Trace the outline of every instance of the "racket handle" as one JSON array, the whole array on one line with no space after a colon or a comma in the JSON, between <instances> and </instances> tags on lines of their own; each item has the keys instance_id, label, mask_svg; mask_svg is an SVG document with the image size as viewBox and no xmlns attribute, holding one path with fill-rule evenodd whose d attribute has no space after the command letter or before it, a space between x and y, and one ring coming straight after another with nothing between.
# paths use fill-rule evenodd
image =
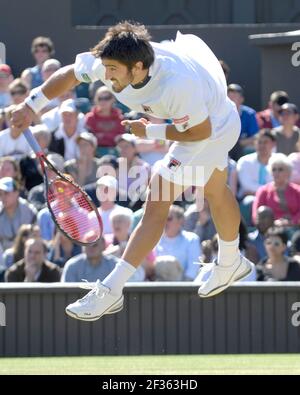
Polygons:
<instances>
[{"instance_id":1,"label":"racket handle","mask_svg":"<svg viewBox=\"0 0 300 395\"><path fill-rule=\"evenodd\" d=\"M23 133L28 143L31 147L33 151L37 154L42 153L42 149L36 139L33 135L29 128L27 128Z\"/></svg>"}]
</instances>

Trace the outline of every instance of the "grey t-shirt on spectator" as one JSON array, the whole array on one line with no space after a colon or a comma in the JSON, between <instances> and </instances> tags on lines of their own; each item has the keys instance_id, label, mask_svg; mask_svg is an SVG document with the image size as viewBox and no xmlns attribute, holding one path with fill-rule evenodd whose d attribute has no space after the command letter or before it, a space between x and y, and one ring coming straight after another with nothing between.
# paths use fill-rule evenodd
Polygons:
<instances>
[{"instance_id":1,"label":"grey t-shirt on spectator","mask_svg":"<svg viewBox=\"0 0 300 395\"><path fill-rule=\"evenodd\" d=\"M96 266L91 265L87 259L86 255L87 254L83 253L68 260L65 265L62 273L61 282L80 282L84 279L90 282L94 282L98 279L103 280L113 269L118 261L117 257L111 256L103 256L101 262Z\"/></svg>"},{"instance_id":2,"label":"grey t-shirt on spectator","mask_svg":"<svg viewBox=\"0 0 300 395\"><path fill-rule=\"evenodd\" d=\"M16 236L19 229L22 224L32 224L35 222L37 213L35 208L24 199L19 197L19 203L15 213L13 217L9 217L3 209L4 208L0 209L0 241L4 250L5 250L11 246Z\"/></svg>"},{"instance_id":3,"label":"grey t-shirt on spectator","mask_svg":"<svg viewBox=\"0 0 300 395\"><path fill-rule=\"evenodd\" d=\"M299 142L300 134L300 130L298 127L294 127L294 131L293 135L289 138L288 138L283 134L283 130L282 126L279 127L274 129L274 130L276 134L276 149L278 153L282 153L286 155L288 155L294 152L298 152L297 145L298 140Z\"/></svg>"}]
</instances>

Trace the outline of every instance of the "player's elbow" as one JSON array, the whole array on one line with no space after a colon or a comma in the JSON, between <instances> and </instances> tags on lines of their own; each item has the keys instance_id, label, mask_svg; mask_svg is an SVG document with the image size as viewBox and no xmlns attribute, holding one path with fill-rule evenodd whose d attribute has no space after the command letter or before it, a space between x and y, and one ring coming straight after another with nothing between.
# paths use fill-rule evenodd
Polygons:
<instances>
[{"instance_id":1,"label":"player's elbow","mask_svg":"<svg viewBox=\"0 0 300 395\"><path fill-rule=\"evenodd\" d=\"M193 127L188 130L189 136L189 141L199 141L204 140L210 137L212 133L212 128L211 123L209 118L208 118L200 124L197 125Z\"/></svg>"}]
</instances>

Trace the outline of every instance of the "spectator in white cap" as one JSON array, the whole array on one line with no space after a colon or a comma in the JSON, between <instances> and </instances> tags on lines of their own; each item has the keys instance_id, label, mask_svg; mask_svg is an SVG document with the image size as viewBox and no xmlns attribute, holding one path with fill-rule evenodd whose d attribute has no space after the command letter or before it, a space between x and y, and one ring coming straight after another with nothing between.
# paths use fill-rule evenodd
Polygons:
<instances>
[{"instance_id":1,"label":"spectator in white cap","mask_svg":"<svg viewBox=\"0 0 300 395\"><path fill-rule=\"evenodd\" d=\"M53 134L51 143L49 149L54 152L58 153L63 156L65 160L68 160L76 158L79 156L79 151L76 139L79 134L84 131L84 130L79 122L78 112L75 100L69 99L63 102L60 107L59 111L61 115L62 122L60 124L58 128Z\"/></svg>"},{"instance_id":2,"label":"spectator in white cap","mask_svg":"<svg viewBox=\"0 0 300 395\"><path fill-rule=\"evenodd\" d=\"M17 234L19 227L23 224L33 224L35 221L37 212L36 212L35 208L24 199L19 196L19 187L16 181L10 177L5 177L0 179L0 200L2 204L0 211L0 242L4 250L5 249L10 248Z\"/></svg>"},{"instance_id":3,"label":"spectator in white cap","mask_svg":"<svg viewBox=\"0 0 300 395\"><path fill-rule=\"evenodd\" d=\"M105 175L98 180L97 183L96 195L100 204L99 210L103 223L103 234L109 234L113 233L111 224L110 219L110 215L116 211L128 213L132 216L133 214L132 210L129 209L116 204L116 200L118 187L118 182L116 178L109 175Z\"/></svg>"},{"instance_id":4,"label":"spectator in white cap","mask_svg":"<svg viewBox=\"0 0 300 395\"><path fill-rule=\"evenodd\" d=\"M99 159L95 157L95 153L97 146L97 140L95 136L91 133L84 131L77 136L76 140L79 150L79 157L76 159L71 159L65 163L64 171L71 175L74 179L79 185L84 186L90 184L95 183L97 179L97 171L99 164Z\"/></svg>"}]
</instances>

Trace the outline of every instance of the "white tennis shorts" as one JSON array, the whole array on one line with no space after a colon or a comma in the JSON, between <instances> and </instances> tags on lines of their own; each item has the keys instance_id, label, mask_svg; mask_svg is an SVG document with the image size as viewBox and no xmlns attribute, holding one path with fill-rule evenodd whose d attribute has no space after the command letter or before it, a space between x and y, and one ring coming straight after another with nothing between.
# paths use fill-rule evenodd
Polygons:
<instances>
[{"instance_id":1,"label":"white tennis shorts","mask_svg":"<svg viewBox=\"0 0 300 395\"><path fill-rule=\"evenodd\" d=\"M177 142L171 145L169 152L166 155L160 162L157 168L157 172L165 179L176 184L187 186L196 186L203 187L207 183L215 169L224 170L228 165L228 153L236 143L239 137L241 128L239 116L237 112L233 112L232 116L220 134L215 138L211 137L208 139L198 142L181 143Z\"/></svg>"}]
</instances>

